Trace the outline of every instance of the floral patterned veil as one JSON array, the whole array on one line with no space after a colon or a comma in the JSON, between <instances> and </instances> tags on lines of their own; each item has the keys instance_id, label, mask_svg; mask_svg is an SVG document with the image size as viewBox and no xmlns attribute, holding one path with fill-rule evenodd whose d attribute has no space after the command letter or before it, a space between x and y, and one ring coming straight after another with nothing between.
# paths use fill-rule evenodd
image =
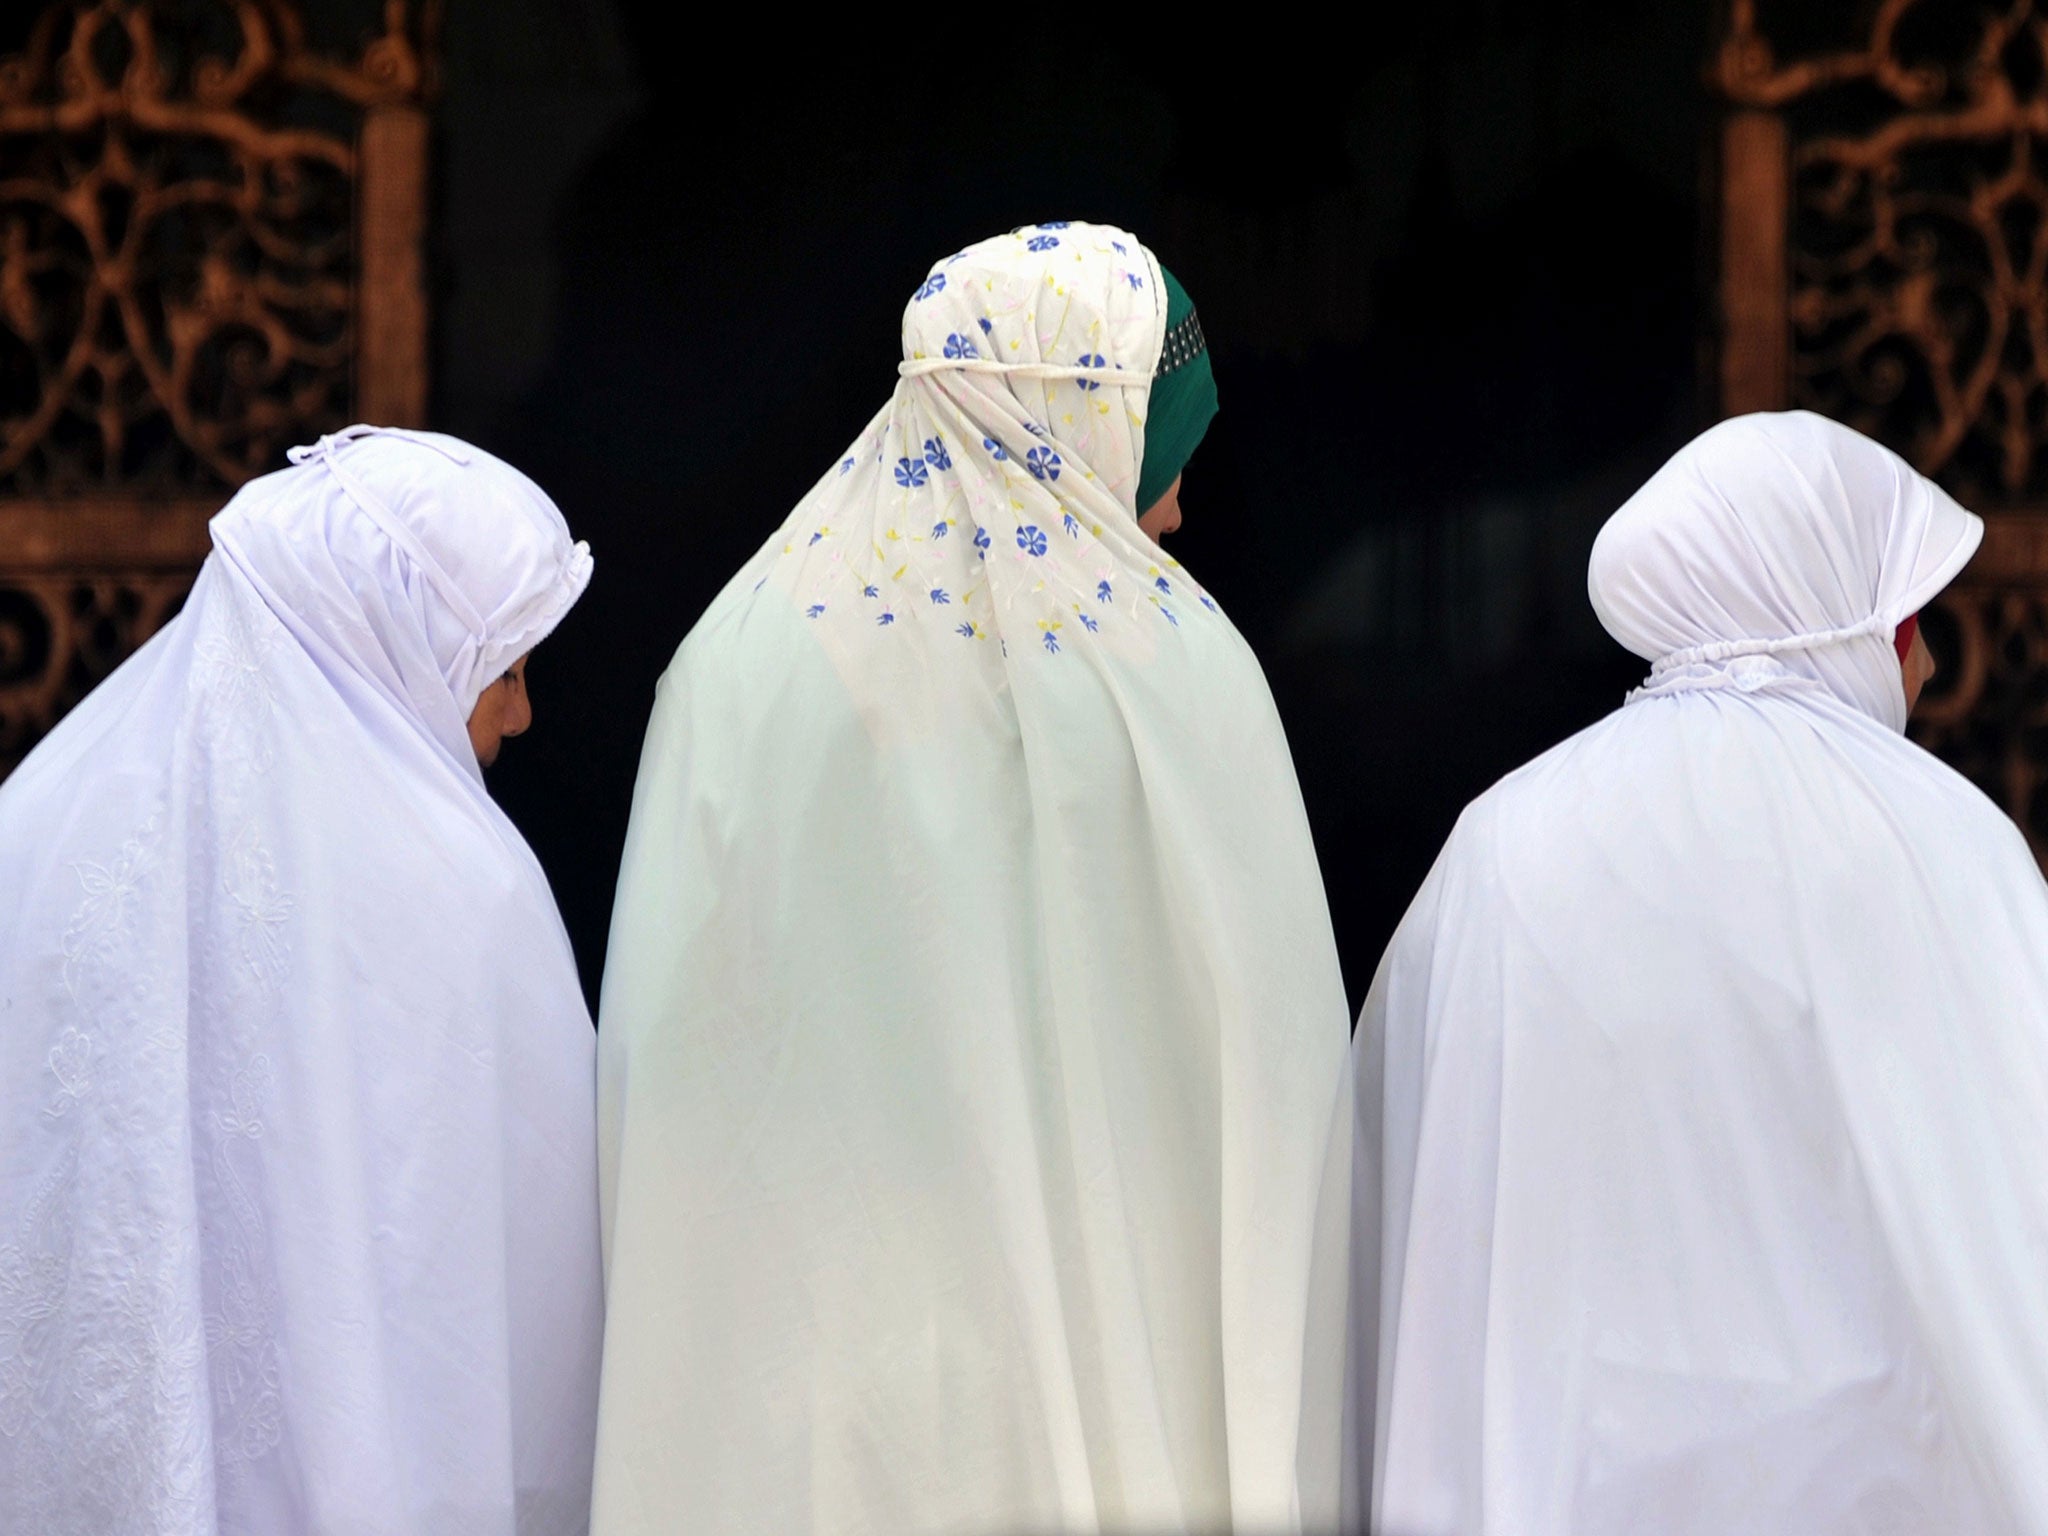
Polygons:
<instances>
[{"instance_id":1,"label":"floral patterned veil","mask_svg":"<svg viewBox=\"0 0 2048 1536\"><path fill-rule=\"evenodd\" d=\"M662 682L645 749L615 913L600 1029L600 1141L607 1228L609 1325L594 1528L606 1533L755 1523L767 1530L1295 1527L1334 1503L1337 1386L1304 1362L1327 1303L1311 1272L1312 1230L1337 1117L1349 1022L1320 880L1284 738L1255 657L1204 588L1138 528L1133 502L1165 312L1158 262L1132 235L1110 227L1058 222L979 242L934 266L907 302L895 393L692 629Z\"/></svg>"}]
</instances>

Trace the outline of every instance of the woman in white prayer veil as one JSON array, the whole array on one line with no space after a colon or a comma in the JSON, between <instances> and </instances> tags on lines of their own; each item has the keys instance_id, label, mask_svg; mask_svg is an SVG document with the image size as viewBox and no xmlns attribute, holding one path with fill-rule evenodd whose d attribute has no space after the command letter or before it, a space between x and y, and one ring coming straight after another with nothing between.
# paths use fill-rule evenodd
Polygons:
<instances>
[{"instance_id":1,"label":"woman in white prayer veil","mask_svg":"<svg viewBox=\"0 0 2048 1536\"><path fill-rule=\"evenodd\" d=\"M1371 1530L1391 1536L2048 1532L2048 895L2021 835L1984 796L1901 734L1927 663L1909 621L1972 556L1982 525L1889 451L1822 417L1793 413L1734 418L1694 440L1609 521L1591 556L1590 595L1604 626L1653 669L1620 710L1516 772L1468 808L1385 955L1358 1027L1354 1448L1370 1461Z\"/></svg>"},{"instance_id":2,"label":"woman in white prayer veil","mask_svg":"<svg viewBox=\"0 0 2048 1536\"><path fill-rule=\"evenodd\" d=\"M1137 494L1155 383L1199 343L1147 249L1115 228L1049 223L978 244L934 268L905 309L901 376L891 399L698 622L662 682L637 787L600 1013L600 1137L607 1223L607 1332L593 1531L828 1533L1289 1530L1334 1519L1340 1370L1304 1381L1305 1349L1327 1362L1342 1315L1312 1320L1308 1265L1325 1141L1342 1100L1348 1019L1318 870L1281 729L1256 660L1225 616L1140 527Z\"/></svg>"},{"instance_id":3,"label":"woman in white prayer veil","mask_svg":"<svg viewBox=\"0 0 2048 1536\"><path fill-rule=\"evenodd\" d=\"M448 437L354 428L246 486L212 522L214 548L182 613L67 717L0 789L0 1530L41 1535L553 1536L586 1528L601 1318L591 1027L547 882L522 839L486 792L472 736L506 715L520 662L582 593L592 563L545 494L510 466Z\"/></svg>"}]
</instances>

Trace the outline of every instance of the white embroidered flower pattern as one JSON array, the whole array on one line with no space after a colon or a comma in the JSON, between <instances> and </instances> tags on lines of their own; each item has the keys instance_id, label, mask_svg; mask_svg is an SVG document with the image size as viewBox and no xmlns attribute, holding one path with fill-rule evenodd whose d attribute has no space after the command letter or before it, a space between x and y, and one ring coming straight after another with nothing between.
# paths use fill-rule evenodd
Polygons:
<instances>
[{"instance_id":1,"label":"white embroidered flower pattern","mask_svg":"<svg viewBox=\"0 0 2048 1536\"><path fill-rule=\"evenodd\" d=\"M179 744L190 799L157 805L118 850L73 861L80 896L61 937L58 1005L70 1015L46 1053L42 1117L50 1167L31 1203L0 1230L0 1461L8 1477L7 1529L172 1531L196 1528L245 1465L274 1451L282 1439L276 1288L262 1210L252 1195L273 1077L260 1043L289 974L296 898L281 886L265 830L280 824L264 788L278 748L270 667L282 627L254 597L221 582L195 607L190 732Z\"/></svg>"}]
</instances>

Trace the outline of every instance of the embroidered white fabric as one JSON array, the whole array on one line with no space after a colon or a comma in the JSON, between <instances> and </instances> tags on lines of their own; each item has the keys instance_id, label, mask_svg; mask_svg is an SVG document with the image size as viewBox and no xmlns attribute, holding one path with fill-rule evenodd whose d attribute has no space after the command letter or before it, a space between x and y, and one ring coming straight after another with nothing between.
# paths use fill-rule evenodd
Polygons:
<instances>
[{"instance_id":1,"label":"embroidered white fabric","mask_svg":"<svg viewBox=\"0 0 2048 1536\"><path fill-rule=\"evenodd\" d=\"M1322 1530L1334 1515L1341 1280L1313 1301L1308 1261L1324 1146L1342 1090L1348 1020L1321 883L1282 731L1255 657L1200 586L1138 528L1133 502L1164 305L1153 257L1120 229L1046 224L979 244L934 267L904 311L903 369L890 401L697 623L662 681L641 767L605 979L599 1063L610 1303L594 1531L815 1533Z\"/></svg>"},{"instance_id":2,"label":"embroidered white fabric","mask_svg":"<svg viewBox=\"0 0 2048 1536\"><path fill-rule=\"evenodd\" d=\"M588 579L589 557L536 486L508 466L453 439L359 428L317 444L301 466L253 481L213 521L214 548L181 615L78 707L0 788L0 1529L45 1535L549 1536L585 1527L601 1311L594 1168L593 1041L566 941L538 863L486 792L464 726L481 685L556 624Z\"/></svg>"},{"instance_id":3,"label":"embroidered white fabric","mask_svg":"<svg viewBox=\"0 0 2048 1536\"><path fill-rule=\"evenodd\" d=\"M1982 525L1886 450L1833 422L1793 412L1723 422L1682 451L1611 520L1592 556L1592 599L1611 634L1642 656L1804 635L1813 643L1664 666L1627 706L1519 770L1468 808L1381 962L1356 1036L1357 1201L1352 1420L1373 1529L1424 1536L2048 1531L2048 1342L2040 1327L2048 1250L2048 892L2019 831L1977 790L1901 735L1905 705L1891 629L1951 580L1977 546Z\"/></svg>"}]
</instances>

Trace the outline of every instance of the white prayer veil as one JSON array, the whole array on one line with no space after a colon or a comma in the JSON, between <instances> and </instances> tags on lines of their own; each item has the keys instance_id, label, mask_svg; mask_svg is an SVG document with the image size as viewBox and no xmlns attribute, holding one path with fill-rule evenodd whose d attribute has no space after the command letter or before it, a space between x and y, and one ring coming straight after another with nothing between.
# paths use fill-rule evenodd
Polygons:
<instances>
[{"instance_id":1,"label":"white prayer veil","mask_svg":"<svg viewBox=\"0 0 2048 1536\"><path fill-rule=\"evenodd\" d=\"M481 688L558 623L586 582L591 562L540 489L507 465L450 437L355 428L293 454L298 466L252 481L213 521L214 548L181 615L78 707L0 788L0 1525L21 1531L550 1536L586 1526L601 1311L594 1153L593 1041L568 946L541 869L486 791L464 725Z\"/></svg>"},{"instance_id":2,"label":"white prayer veil","mask_svg":"<svg viewBox=\"0 0 2048 1536\"><path fill-rule=\"evenodd\" d=\"M2038 1322L2048 1290L2048 896L2020 834L1976 789L1898 733L1905 712L1891 630L1954 574L1978 542L1979 523L1876 443L1808 414L1723 422L1682 451L1614 517L1592 555L1592 598L1609 630L1656 666L1623 708L1517 771L1468 807L1382 960L1358 1028L1351 1423L1360 1466L1353 1520L1387 1536L1712 1536L1889 1531L2037 1532L2048 1528L2048 1346Z\"/></svg>"},{"instance_id":3,"label":"white prayer veil","mask_svg":"<svg viewBox=\"0 0 2048 1536\"><path fill-rule=\"evenodd\" d=\"M1703 433L1671 459L1609 520L1596 541L1589 568L1589 593L1602 625L1624 646L1654 663L1649 687L1677 686L1688 673L1742 656L1765 655L1892 728L1903 730L1907 714L1892 632L1952 580L1978 548L1983 524L1888 449L1838 423L1806 411L1732 417Z\"/></svg>"},{"instance_id":4,"label":"white prayer veil","mask_svg":"<svg viewBox=\"0 0 2048 1536\"><path fill-rule=\"evenodd\" d=\"M1347 1013L1318 872L1282 731L1254 656L1208 595L1138 528L1133 500L1165 308L1156 261L1130 234L1101 226L1050 223L980 243L931 269L907 307L893 397L696 624L660 685L636 791L600 1011L600 1118L607 1226L608 1324L594 1530L845 1532L1320 1529L1334 1510L1336 1355L1313 1312L1307 1263L1324 1146L1342 1085Z\"/></svg>"}]
</instances>

